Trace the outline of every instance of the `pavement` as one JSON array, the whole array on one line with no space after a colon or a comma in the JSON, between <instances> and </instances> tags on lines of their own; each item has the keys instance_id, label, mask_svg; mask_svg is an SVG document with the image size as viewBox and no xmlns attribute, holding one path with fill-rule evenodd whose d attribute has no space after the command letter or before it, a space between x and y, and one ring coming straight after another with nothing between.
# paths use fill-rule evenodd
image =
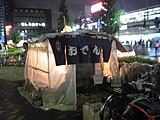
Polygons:
<instances>
[{"instance_id":1,"label":"pavement","mask_svg":"<svg viewBox=\"0 0 160 120\"><path fill-rule=\"evenodd\" d=\"M33 107L29 102L18 93L17 87L21 87L24 83L24 81L16 81L0 80L0 96L1 94L0 101L0 120L81 120L83 119L82 110L80 107L77 111L67 111L67 112L55 110L51 109L53 110L44 111L44 110Z\"/></svg>"},{"instance_id":2,"label":"pavement","mask_svg":"<svg viewBox=\"0 0 160 120\"><path fill-rule=\"evenodd\" d=\"M39 108L36 108L29 103L24 97L22 97L18 91L18 87L22 87L24 84L24 80L12 80L0 79L0 96L1 94L0 101L0 120L83 120L83 105L87 102L93 102L91 103L102 101L102 98L106 97L106 92L98 91L95 92L95 89L92 90L94 91L85 95L83 94L77 94L77 110L75 111L62 111L53 109L49 110L46 111Z\"/></svg>"},{"instance_id":3,"label":"pavement","mask_svg":"<svg viewBox=\"0 0 160 120\"><path fill-rule=\"evenodd\" d=\"M23 69L24 68L16 68L16 73L13 72L15 72L15 68L11 67L9 69L6 67L5 69L1 67L0 70L0 96L1 94L0 101L0 120L83 120L83 105L87 100L85 102L84 98L87 98L82 95L79 95L77 99L78 99L77 103L78 109L75 111L68 111L66 112L53 109L49 110L46 111L38 108L33 107L25 98L20 95L17 88L20 87L22 87L24 83L24 78L22 74L24 72ZM105 96L100 96L100 94L95 92L91 99L89 97L90 100L95 102L95 98L101 100L102 97L106 96L106 93L102 94ZM150 49L148 57L154 57L154 49ZM160 48L158 51L158 56L160 56ZM8 69L9 70L9 74L8 71Z\"/></svg>"},{"instance_id":4,"label":"pavement","mask_svg":"<svg viewBox=\"0 0 160 120\"><path fill-rule=\"evenodd\" d=\"M24 67L14 66L0 66L0 81L2 79L3 81L3 79L7 80L16 81L20 80L24 80Z\"/></svg>"}]
</instances>

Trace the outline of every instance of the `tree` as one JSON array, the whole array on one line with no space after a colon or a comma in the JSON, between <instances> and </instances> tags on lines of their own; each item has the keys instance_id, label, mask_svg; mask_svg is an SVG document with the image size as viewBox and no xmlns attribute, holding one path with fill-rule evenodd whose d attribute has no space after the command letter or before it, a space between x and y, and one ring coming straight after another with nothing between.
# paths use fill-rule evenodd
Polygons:
<instances>
[{"instance_id":1,"label":"tree","mask_svg":"<svg viewBox=\"0 0 160 120\"><path fill-rule=\"evenodd\" d=\"M60 14L57 20L57 29L59 32L62 31L65 25L65 24L71 26L72 26L72 22L68 14L68 12L65 2L65 0L61 0L60 6L59 9Z\"/></svg>"},{"instance_id":2,"label":"tree","mask_svg":"<svg viewBox=\"0 0 160 120\"><path fill-rule=\"evenodd\" d=\"M101 17L101 21L103 21L102 28L103 31L108 33L109 34L114 34L119 30L120 22L120 15L122 15L123 11L119 9L116 5L117 0L105 0L103 1L107 3L107 5L103 6L107 8L107 11L103 11L100 13Z\"/></svg>"},{"instance_id":3,"label":"tree","mask_svg":"<svg viewBox=\"0 0 160 120\"><path fill-rule=\"evenodd\" d=\"M13 42L16 43L18 43L20 40L20 34L16 33L15 32Z\"/></svg>"},{"instance_id":4,"label":"tree","mask_svg":"<svg viewBox=\"0 0 160 120\"><path fill-rule=\"evenodd\" d=\"M38 26L37 29L38 34L41 34L46 32L46 31L45 27L41 26Z\"/></svg>"}]
</instances>

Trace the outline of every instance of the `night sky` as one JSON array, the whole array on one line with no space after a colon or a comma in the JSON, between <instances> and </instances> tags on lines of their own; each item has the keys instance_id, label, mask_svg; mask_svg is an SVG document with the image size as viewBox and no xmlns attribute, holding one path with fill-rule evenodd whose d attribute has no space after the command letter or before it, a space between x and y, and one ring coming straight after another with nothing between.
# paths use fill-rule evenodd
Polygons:
<instances>
[{"instance_id":1,"label":"night sky","mask_svg":"<svg viewBox=\"0 0 160 120\"><path fill-rule=\"evenodd\" d=\"M25 7L32 8L37 8L48 9L52 9L52 25L54 30L56 27L56 21L58 17L59 13L58 11L59 7L60 0L15 0L17 3L17 7L22 7L27 8ZM160 0L119 0L118 5L119 7L123 9L127 12L130 11L137 9L143 8L148 6L160 4ZM66 4L68 9L69 16L74 20L78 17L81 10L85 8L83 7L86 5L91 5L101 0L66 0Z\"/></svg>"}]
</instances>

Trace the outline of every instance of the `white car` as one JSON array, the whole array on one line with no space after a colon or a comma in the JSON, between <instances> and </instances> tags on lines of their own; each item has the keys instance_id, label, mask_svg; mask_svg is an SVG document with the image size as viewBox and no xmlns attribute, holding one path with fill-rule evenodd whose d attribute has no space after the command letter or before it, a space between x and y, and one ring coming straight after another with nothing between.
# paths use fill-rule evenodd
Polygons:
<instances>
[{"instance_id":1,"label":"white car","mask_svg":"<svg viewBox=\"0 0 160 120\"><path fill-rule=\"evenodd\" d=\"M23 43L28 41L26 40L20 40L16 45L16 47L21 48L19 47L23 47Z\"/></svg>"},{"instance_id":2,"label":"white car","mask_svg":"<svg viewBox=\"0 0 160 120\"><path fill-rule=\"evenodd\" d=\"M122 44L127 51L128 52L123 52L117 51L117 56L118 58L122 58L131 56L135 56L136 54L133 48L130 44Z\"/></svg>"}]
</instances>

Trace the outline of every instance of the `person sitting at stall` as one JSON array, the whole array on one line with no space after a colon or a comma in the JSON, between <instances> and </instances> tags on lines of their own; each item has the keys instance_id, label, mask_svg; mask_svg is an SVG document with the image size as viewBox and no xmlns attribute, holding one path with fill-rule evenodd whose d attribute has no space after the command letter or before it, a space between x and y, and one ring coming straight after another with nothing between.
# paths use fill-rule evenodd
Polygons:
<instances>
[{"instance_id":1,"label":"person sitting at stall","mask_svg":"<svg viewBox=\"0 0 160 120\"><path fill-rule=\"evenodd\" d=\"M26 59L28 50L28 44L29 43L25 42L23 44L24 51L21 55L21 59L24 64L25 64Z\"/></svg>"}]
</instances>

